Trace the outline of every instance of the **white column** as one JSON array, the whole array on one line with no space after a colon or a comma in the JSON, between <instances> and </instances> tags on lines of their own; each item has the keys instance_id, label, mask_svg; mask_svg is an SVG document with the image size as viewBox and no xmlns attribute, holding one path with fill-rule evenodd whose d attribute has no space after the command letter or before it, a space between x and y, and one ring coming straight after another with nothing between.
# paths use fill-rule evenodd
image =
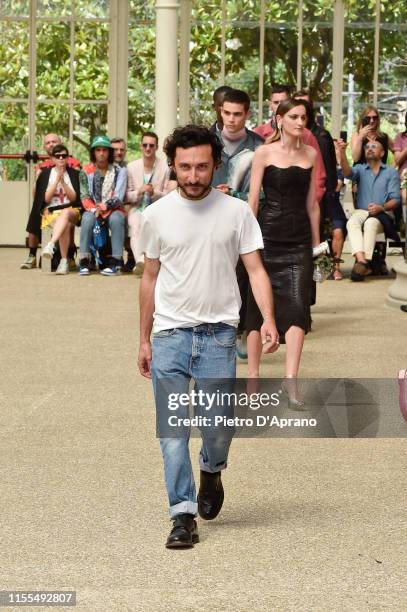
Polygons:
<instances>
[{"instance_id":1,"label":"white column","mask_svg":"<svg viewBox=\"0 0 407 612\"><path fill-rule=\"evenodd\" d=\"M110 20L109 43L109 91L108 114L108 132L110 137L121 137L127 140L128 118L128 35L129 7L128 2L124 2L120 0L110 0Z\"/></svg>"},{"instance_id":2,"label":"white column","mask_svg":"<svg viewBox=\"0 0 407 612\"><path fill-rule=\"evenodd\" d=\"M191 0L180 0L180 65L179 88L179 121L180 125L184 125L190 122L189 112L190 106L190 82L189 51L190 41L191 19Z\"/></svg>"},{"instance_id":3,"label":"white column","mask_svg":"<svg viewBox=\"0 0 407 612\"><path fill-rule=\"evenodd\" d=\"M338 138L341 127L342 111L342 98L343 76L344 40L344 4L343 0L335 0L333 27L333 60L332 83L332 123L331 130L333 138Z\"/></svg>"},{"instance_id":4,"label":"white column","mask_svg":"<svg viewBox=\"0 0 407 612\"><path fill-rule=\"evenodd\" d=\"M378 99L378 84L379 62L380 40L380 0L376 0L375 19L375 28L374 51L374 63L373 86L373 105L377 107Z\"/></svg>"},{"instance_id":5,"label":"white column","mask_svg":"<svg viewBox=\"0 0 407 612\"><path fill-rule=\"evenodd\" d=\"M155 103L155 128L161 147L168 134L177 126L178 76L177 29L179 4L177 0L156 0L156 62Z\"/></svg>"},{"instance_id":6,"label":"white column","mask_svg":"<svg viewBox=\"0 0 407 612\"><path fill-rule=\"evenodd\" d=\"M260 12L259 31L260 35L259 46L259 76L258 99L258 123L259 125L263 123L263 109L264 87L264 64L265 42L265 0L261 0L260 7Z\"/></svg>"},{"instance_id":7,"label":"white column","mask_svg":"<svg viewBox=\"0 0 407 612\"><path fill-rule=\"evenodd\" d=\"M302 59L303 37L303 0L299 0L298 7L298 32L297 55L297 73L296 82L297 90L300 90L302 87Z\"/></svg>"},{"instance_id":8,"label":"white column","mask_svg":"<svg viewBox=\"0 0 407 612\"><path fill-rule=\"evenodd\" d=\"M226 7L226 0L222 0L221 9L221 67L220 84L223 85L225 84L225 76L226 70L225 66L226 42L226 18L227 14Z\"/></svg>"}]
</instances>

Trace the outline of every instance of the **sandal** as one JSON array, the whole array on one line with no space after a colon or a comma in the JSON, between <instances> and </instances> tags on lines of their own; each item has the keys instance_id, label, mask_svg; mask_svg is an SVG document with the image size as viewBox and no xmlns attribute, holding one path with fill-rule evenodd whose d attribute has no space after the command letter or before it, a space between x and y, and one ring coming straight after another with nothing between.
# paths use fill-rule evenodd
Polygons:
<instances>
[{"instance_id":1,"label":"sandal","mask_svg":"<svg viewBox=\"0 0 407 612\"><path fill-rule=\"evenodd\" d=\"M341 271L337 269L333 272L332 277L333 280L338 281L343 280L343 275Z\"/></svg>"}]
</instances>

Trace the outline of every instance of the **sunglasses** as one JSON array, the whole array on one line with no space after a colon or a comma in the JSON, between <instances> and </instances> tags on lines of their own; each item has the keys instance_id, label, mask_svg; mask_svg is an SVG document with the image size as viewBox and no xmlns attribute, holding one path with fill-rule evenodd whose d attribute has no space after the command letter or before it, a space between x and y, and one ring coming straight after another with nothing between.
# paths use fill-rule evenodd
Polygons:
<instances>
[{"instance_id":1,"label":"sunglasses","mask_svg":"<svg viewBox=\"0 0 407 612\"><path fill-rule=\"evenodd\" d=\"M142 147L145 148L155 148L156 145L155 144L147 143L142 143Z\"/></svg>"},{"instance_id":2,"label":"sunglasses","mask_svg":"<svg viewBox=\"0 0 407 612\"><path fill-rule=\"evenodd\" d=\"M376 116L367 116L367 118L368 118L370 122L378 120L378 115L374 115Z\"/></svg>"},{"instance_id":3,"label":"sunglasses","mask_svg":"<svg viewBox=\"0 0 407 612\"><path fill-rule=\"evenodd\" d=\"M373 143L374 144L366 144L364 148L367 149L374 149L378 148L378 145Z\"/></svg>"},{"instance_id":4,"label":"sunglasses","mask_svg":"<svg viewBox=\"0 0 407 612\"><path fill-rule=\"evenodd\" d=\"M66 153L58 153L53 156L57 159L64 159L68 158L68 154Z\"/></svg>"}]
</instances>

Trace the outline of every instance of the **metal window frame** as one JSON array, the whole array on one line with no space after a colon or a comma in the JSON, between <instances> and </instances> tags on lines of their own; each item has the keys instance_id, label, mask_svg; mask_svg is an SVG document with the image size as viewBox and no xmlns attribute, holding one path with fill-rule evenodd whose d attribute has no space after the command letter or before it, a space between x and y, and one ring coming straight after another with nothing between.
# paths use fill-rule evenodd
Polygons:
<instances>
[{"instance_id":1,"label":"metal window frame","mask_svg":"<svg viewBox=\"0 0 407 612\"><path fill-rule=\"evenodd\" d=\"M0 104L9 103L26 104L28 109L28 149L35 149L36 133L35 116L36 106L40 104L67 105L69 109L69 133L67 134L70 151L73 147L74 119L74 106L78 104L106 105L108 112L108 127L110 132L109 118L112 125L112 131L116 130L117 118L121 118L121 124L127 137L127 95L127 74L121 74L127 71L128 29L128 3L117 0L110 0L108 17L82 17L76 13L75 0L71 1L71 14L64 16L46 16L38 15L38 0L29 0L29 16L1 16L0 21L13 23L18 22L27 22L29 39L28 60L29 75L28 84L28 96L24 98L15 98L8 96L0 97ZM79 23L109 23L109 68L108 97L96 99L79 99L74 96L75 26ZM37 67L37 23L60 23L70 24L70 48L69 67L70 71L69 86L69 97L63 99L59 98L47 98L36 95ZM29 167L28 178L31 192L33 186L34 174ZM113 58L117 59L123 67L121 71L113 64ZM117 21L119 27L112 27L117 24L115 18L118 11L121 17ZM117 76L120 72L121 89L119 88ZM123 88L126 92L123 100Z\"/></svg>"}]
</instances>

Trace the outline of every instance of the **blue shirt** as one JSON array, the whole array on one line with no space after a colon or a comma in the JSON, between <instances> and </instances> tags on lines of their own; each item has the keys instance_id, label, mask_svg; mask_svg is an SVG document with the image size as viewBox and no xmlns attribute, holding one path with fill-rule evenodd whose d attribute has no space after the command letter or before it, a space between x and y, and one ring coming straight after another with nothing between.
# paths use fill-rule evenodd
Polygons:
<instances>
[{"instance_id":1,"label":"blue shirt","mask_svg":"<svg viewBox=\"0 0 407 612\"><path fill-rule=\"evenodd\" d=\"M376 175L372 171L367 163L354 165L351 170L351 174L346 177L358 183L357 202L357 208L367 210L369 204L373 203L383 205L391 199L395 199L399 204L401 200L399 175L395 168L388 166L382 162Z\"/></svg>"}]
</instances>

